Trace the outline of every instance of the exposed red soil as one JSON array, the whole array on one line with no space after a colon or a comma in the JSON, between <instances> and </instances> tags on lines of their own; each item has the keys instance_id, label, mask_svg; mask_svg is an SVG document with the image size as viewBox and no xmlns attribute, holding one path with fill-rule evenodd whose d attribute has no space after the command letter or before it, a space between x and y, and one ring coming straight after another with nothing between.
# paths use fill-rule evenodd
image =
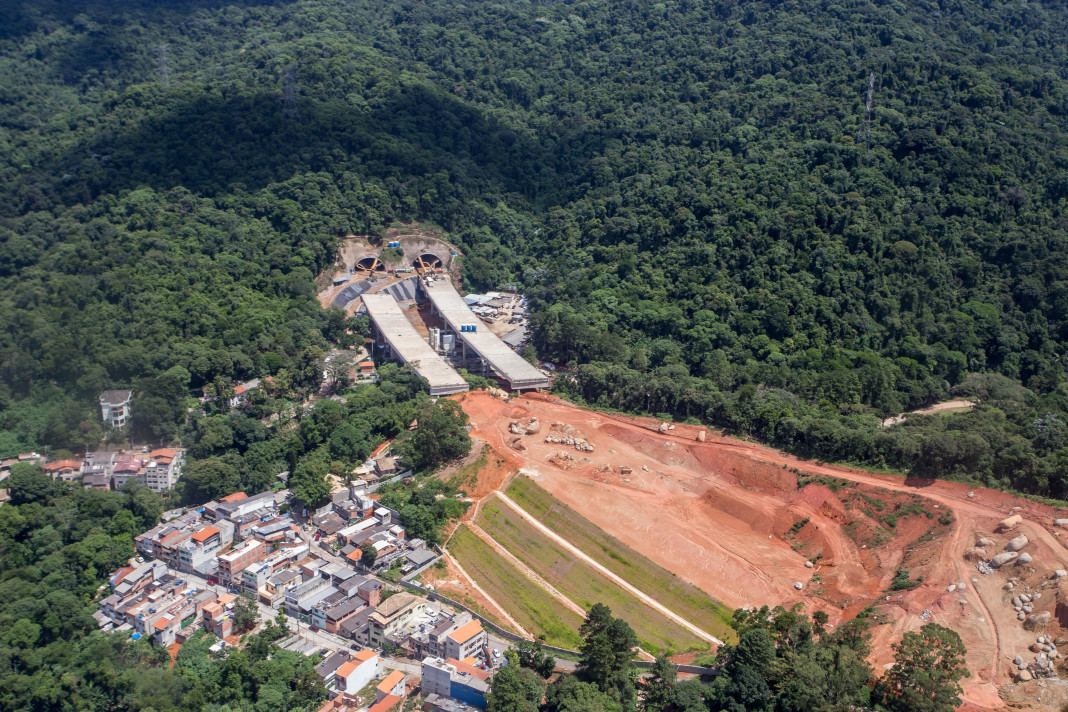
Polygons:
<instances>
[{"instance_id":1,"label":"exposed red soil","mask_svg":"<svg viewBox=\"0 0 1068 712\"><path fill-rule=\"evenodd\" d=\"M626 544L733 607L804 603L807 611L826 610L834 626L873 604L889 623L874 628L872 663L880 670L892 660L891 644L924 623L923 610L930 610L929 620L957 629L966 644L972 677L964 682L966 709L1000 709L997 686L1009 682L1012 656L1026 653L1036 633L1023 630L1002 586L1012 576L1046 582L1054 569L1068 568L1068 551L1053 529L1054 508L995 491L969 488L958 483L907 479L803 460L768 448L706 432L706 442L697 442L699 427L682 425L660 433L659 421L587 411L550 396L533 394L505 401L477 391L458 398L471 419L474 434L490 443L506 463L494 468L493 481L509 468L528 474L553 495ZM982 575L961 556L982 535L996 540L991 556L1019 532L1028 535L1032 566L1006 566L993 575ZM543 440L554 422L579 430L595 448L591 453ZM542 421L540 433L522 437L523 450L510 448L509 421L536 416ZM923 584L908 592L886 592L898 567L908 568L913 579L923 575ZM1015 511L1025 518L1014 532L994 535L995 523ZM1036 610L1053 610L1056 590L1049 590ZM886 517L897 509L913 510L890 526ZM823 477L828 484L812 483L798 488L798 472L805 479ZM965 593L947 593L948 584L966 582ZM1056 616L1046 632L1056 637L1062 631Z\"/></svg>"},{"instance_id":2,"label":"exposed red soil","mask_svg":"<svg viewBox=\"0 0 1068 712\"><path fill-rule=\"evenodd\" d=\"M170 659L167 667L172 667L176 664L176 659L182 644L177 642L169 646L167 650Z\"/></svg>"}]
</instances>

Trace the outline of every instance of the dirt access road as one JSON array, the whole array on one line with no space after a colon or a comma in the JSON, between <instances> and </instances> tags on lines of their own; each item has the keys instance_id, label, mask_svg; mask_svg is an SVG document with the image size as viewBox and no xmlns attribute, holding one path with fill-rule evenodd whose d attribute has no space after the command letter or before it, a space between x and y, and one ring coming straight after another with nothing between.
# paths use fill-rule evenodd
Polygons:
<instances>
[{"instance_id":1,"label":"dirt access road","mask_svg":"<svg viewBox=\"0 0 1068 712\"><path fill-rule=\"evenodd\" d=\"M965 681L965 702L970 709L1002 709L996 687L1009 681L1012 656L1024 654L1035 633L1023 630L1002 586L1010 576L1045 587L1053 569L1068 568L1068 550L1053 532L1053 508L995 491L968 488L956 483L911 480L803 460L769 448L708 433L705 443L696 441L699 428L681 425L660 433L657 421L590 412L551 397L529 395L506 402L477 391L456 397L472 420L474 434L489 442L496 454L609 534L732 607L804 603L807 611L826 610L834 626L874 603L890 622L874 629L872 662L878 670L892 661L891 644L929 619L957 630L966 644L972 677ZM886 538L862 538L856 531L866 518L857 507L821 483L799 488L795 469L807 475L822 475L858 483L856 491L869 500L920 502L928 513L902 519ZM1034 564L981 576L961 555L983 535L997 541L991 556L1013 535L1026 533ZM912 577L924 576L924 584L911 591L886 595L890 580L899 566L909 567ZM595 447L591 453L544 440L554 430L581 433ZM515 444L508 423L535 417L542 421L541 431ZM994 534L996 522L1016 511L1026 520L1012 533ZM1057 591L1049 592L1039 610L1052 610ZM954 515L947 527L933 524L948 510ZM948 584L966 583L965 592L947 592ZM1056 637L1061 631L1056 616L1047 632ZM787 533L800 523L801 538L793 539ZM814 568L807 568L804 562L819 555Z\"/></svg>"},{"instance_id":2,"label":"dirt access road","mask_svg":"<svg viewBox=\"0 0 1068 712\"><path fill-rule=\"evenodd\" d=\"M947 412L957 410L966 410L975 407L976 403L972 401L964 399L957 399L938 403L928 407L900 414L886 419L882 421L881 427L889 427L904 422L907 415L930 415L942 412Z\"/></svg>"}]
</instances>

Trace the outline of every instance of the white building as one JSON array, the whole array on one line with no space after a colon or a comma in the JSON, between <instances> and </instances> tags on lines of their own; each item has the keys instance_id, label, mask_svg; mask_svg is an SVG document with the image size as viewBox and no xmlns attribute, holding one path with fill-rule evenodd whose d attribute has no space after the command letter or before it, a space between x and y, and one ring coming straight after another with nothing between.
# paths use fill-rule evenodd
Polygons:
<instances>
[{"instance_id":1,"label":"white building","mask_svg":"<svg viewBox=\"0 0 1068 712\"><path fill-rule=\"evenodd\" d=\"M130 416L130 406L132 399L132 390L110 390L104 392L99 399L103 421L114 427L123 427L127 422Z\"/></svg>"},{"instance_id":2,"label":"white building","mask_svg":"<svg viewBox=\"0 0 1068 712\"><path fill-rule=\"evenodd\" d=\"M335 689L342 694L354 695L366 686L380 671L381 660L378 654L370 650L364 649L355 654L353 659L345 663L335 672L334 681Z\"/></svg>"}]
</instances>

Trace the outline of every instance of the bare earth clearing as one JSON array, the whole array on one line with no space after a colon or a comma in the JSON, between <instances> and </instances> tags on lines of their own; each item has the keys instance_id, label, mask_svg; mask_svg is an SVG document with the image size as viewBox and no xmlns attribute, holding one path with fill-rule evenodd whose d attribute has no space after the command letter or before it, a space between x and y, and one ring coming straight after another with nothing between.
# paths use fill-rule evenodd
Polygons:
<instances>
[{"instance_id":1,"label":"bare earth clearing","mask_svg":"<svg viewBox=\"0 0 1068 712\"><path fill-rule=\"evenodd\" d=\"M934 404L928 407L900 414L886 419L882 421L881 427L887 427L904 422L907 415L930 415L942 412L947 412L957 410L966 410L975 407L976 403L972 401L964 399L957 399Z\"/></svg>"},{"instance_id":2,"label":"bare earth clearing","mask_svg":"<svg viewBox=\"0 0 1068 712\"><path fill-rule=\"evenodd\" d=\"M494 485L504 470L522 471L553 496L630 547L731 607L803 603L807 611L825 609L834 625L872 604L889 622L874 629L872 662L879 668L892 660L891 644L929 619L959 631L967 647L971 678L965 681L965 709L1002 709L997 687L1011 681L1012 657L1034 658L1027 648L1040 631L1058 638L1068 624L1068 593L1061 593L1065 579L1052 579L1054 569L1068 569L1068 550L1053 526L1054 508L995 491L969 488L956 483L906 479L802 460L769 448L708 433L706 442L696 442L699 428L682 425L661 433L657 421L591 412L552 397L529 395L506 402L479 391L455 397L471 418L473 434L490 444ZM1004 566L993 574L983 575L962 555L984 535L996 543L986 548L988 559L1021 533L1027 535L1032 564ZM1050 611L1053 620L1041 631L1024 630L1008 600L1016 593L1042 590L1034 612ZM899 567L908 568L912 579L923 576L923 584L910 591L889 593L888 585ZM560 442L544 442L549 434L568 432L586 438L594 449L588 452ZM541 431L515 439L509 422L538 417ZM1024 519L1013 531L994 533L997 522L1016 512ZM1014 594L1002 589L1010 577L1019 580ZM947 592L948 585L966 582L965 591Z\"/></svg>"}]
</instances>

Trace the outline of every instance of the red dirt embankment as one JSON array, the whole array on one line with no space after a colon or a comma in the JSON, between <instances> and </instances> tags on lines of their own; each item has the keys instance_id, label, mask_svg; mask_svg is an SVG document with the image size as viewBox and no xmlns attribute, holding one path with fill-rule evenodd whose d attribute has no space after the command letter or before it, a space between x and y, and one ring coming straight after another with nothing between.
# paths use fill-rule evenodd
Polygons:
<instances>
[{"instance_id":1,"label":"red dirt embankment","mask_svg":"<svg viewBox=\"0 0 1068 712\"><path fill-rule=\"evenodd\" d=\"M1023 630L1002 586L1011 577L1046 581L1054 569L1068 568L1068 551L1053 532L1053 508L986 489L974 491L956 483L917 481L806 461L768 448L706 432L706 442L697 442L699 427L680 425L661 433L659 421L589 412L549 396L529 395L506 402L477 391L457 398L472 420L473 434L486 440L507 464L496 463L488 480L499 481L503 469L522 470L553 495L626 544L733 607L804 603L807 611L826 610L833 626L874 604L890 623L874 628L872 663L879 668L892 660L891 644L929 620L955 628L966 642L971 679L965 681L965 706L977 709L1002 709L996 686L1008 682L1013 655L1025 654L1036 633ZM983 535L997 541L989 556L1020 532L1027 534L1034 563L1026 567L1008 566L991 575L981 575L961 555ZM543 425L538 433L521 437L521 450L509 428L509 422L537 417ZM923 584L908 592L887 592L897 569L906 567L912 580L923 576ZM545 442L547 434L576 432L593 446L592 453L561 442ZM1015 532L993 536L996 522L1012 513L1015 506L1025 519ZM965 582L965 592L948 593L948 584ZM1052 611L1055 590L1041 600ZM1057 617L1045 632L1060 635Z\"/></svg>"}]
</instances>

